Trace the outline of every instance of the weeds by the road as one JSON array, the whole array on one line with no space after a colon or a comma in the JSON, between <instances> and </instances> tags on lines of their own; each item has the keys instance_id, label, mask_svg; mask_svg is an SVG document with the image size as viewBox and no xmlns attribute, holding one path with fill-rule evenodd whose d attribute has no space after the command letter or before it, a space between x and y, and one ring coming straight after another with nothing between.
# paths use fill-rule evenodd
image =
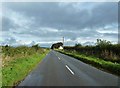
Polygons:
<instances>
[{"instance_id":1,"label":"weeds by the road","mask_svg":"<svg viewBox=\"0 0 120 88\"><path fill-rule=\"evenodd\" d=\"M27 47L26 46L26 50L22 50L25 49L25 46L23 49L23 47L19 49L17 48L19 47L15 48L9 47L11 48L7 51L2 52L3 54L3 58L2 58L4 62L4 64L2 68L2 87L9 86L15 86L28 75L31 70L44 58L49 51L49 50L41 48L40 47L37 51L33 48L31 47ZM12 53L14 53L15 52L10 52L10 49L15 51L19 50L18 51L16 55ZM6 61L5 57L6 58L8 59ZM26 52L24 53L21 52ZM4 49L6 49L5 47ZM32 50L33 50L34 50L33 52ZM5 55L6 52L6 56ZM8 58L9 56L9 60ZM28 54L25 54L26 53Z\"/></svg>"},{"instance_id":2,"label":"weeds by the road","mask_svg":"<svg viewBox=\"0 0 120 88\"><path fill-rule=\"evenodd\" d=\"M87 56L82 54L75 53L71 52L73 53L64 51L58 51L60 52L67 55L74 57L77 59L89 64L90 64L96 67L107 71L116 75L120 75L120 64L118 63L114 63L109 61L105 61L105 60L94 57Z\"/></svg>"}]
</instances>

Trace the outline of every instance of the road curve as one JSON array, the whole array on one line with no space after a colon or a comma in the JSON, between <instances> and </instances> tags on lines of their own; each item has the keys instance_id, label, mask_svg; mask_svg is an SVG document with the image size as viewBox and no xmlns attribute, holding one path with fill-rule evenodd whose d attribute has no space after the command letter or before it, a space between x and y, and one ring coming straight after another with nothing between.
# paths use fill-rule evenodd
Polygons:
<instances>
[{"instance_id":1,"label":"road curve","mask_svg":"<svg viewBox=\"0 0 120 88\"><path fill-rule=\"evenodd\" d=\"M118 86L118 77L109 73L104 72L80 61L71 57L60 53L55 51L51 50L43 60L39 63L37 67L32 71L31 72L18 86Z\"/></svg>"}]
</instances>

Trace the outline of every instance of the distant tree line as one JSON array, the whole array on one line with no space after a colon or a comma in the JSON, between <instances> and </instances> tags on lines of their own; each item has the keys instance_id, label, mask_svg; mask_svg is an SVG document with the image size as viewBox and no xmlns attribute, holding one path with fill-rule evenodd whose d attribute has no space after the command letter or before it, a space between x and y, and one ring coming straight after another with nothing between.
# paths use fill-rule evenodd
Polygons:
<instances>
[{"instance_id":1,"label":"distant tree line","mask_svg":"<svg viewBox=\"0 0 120 88\"><path fill-rule=\"evenodd\" d=\"M71 47L68 46L64 47L64 50L75 52L87 55L91 55L99 58L103 58L102 59L114 62L120 62L120 44L111 44L111 42L109 41L99 39L98 38L95 46L83 46L80 44L75 44L75 46Z\"/></svg>"}]
</instances>

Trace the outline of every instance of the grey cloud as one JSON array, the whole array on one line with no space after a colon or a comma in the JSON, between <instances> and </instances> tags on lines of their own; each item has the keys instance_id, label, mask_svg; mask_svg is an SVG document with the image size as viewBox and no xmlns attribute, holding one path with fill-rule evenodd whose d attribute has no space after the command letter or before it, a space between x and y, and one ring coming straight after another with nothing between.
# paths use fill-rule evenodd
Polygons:
<instances>
[{"instance_id":1,"label":"grey cloud","mask_svg":"<svg viewBox=\"0 0 120 88\"><path fill-rule=\"evenodd\" d=\"M118 3L112 3L114 2L110 3L106 3L102 4L99 6L93 9L93 18L92 16L93 21L91 23L93 22L93 24L97 24L98 26L102 26L103 24L103 26L107 24L117 23L118 21L117 22L118 16Z\"/></svg>"},{"instance_id":2,"label":"grey cloud","mask_svg":"<svg viewBox=\"0 0 120 88\"><path fill-rule=\"evenodd\" d=\"M71 39L72 40L71 42L68 43L75 44L72 41L75 41L78 37L83 38L90 37L91 39L97 36L98 37L101 35L107 36L116 37L116 34L111 34L105 33L107 34L100 33L96 31L99 28L104 28L106 25L117 24L118 14L118 3L116 2L105 2L98 4L99 2L90 3L85 3L84 2L82 6L77 3L72 3L62 6L60 4L60 3L55 3L50 2L46 3L40 2L41 3L31 2L23 2L19 3L13 2L9 2L11 3L4 3L3 6L7 8L20 13L24 13L25 17L29 18L34 17L33 24L27 26L29 26L27 29L23 27L18 27L14 24L9 19L5 18L3 20L3 30L5 30L9 31L10 27L11 28L18 30L18 31L22 28L25 30L23 31L17 32L17 31L13 33L21 37L23 35L30 35L33 37L37 37L37 40L42 41L56 41L63 36L67 39ZM47 27L52 29L53 28L58 30L58 32L52 32L45 30L44 31L39 29L41 27ZM77 7L73 7L77 4L78 4ZM85 28L90 29L88 30L84 30ZM61 4L65 4L66 3L62 3ZM88 4L88 6L87 8L87 4ZM89 9L91 7L93 8Z\"/></svg>"},{"instance_id":3,"label":"grey cloud","mask_svg":"<svg viewBox=\"0 0 120 88\"><path fill-rule=\"evenodd\" d=\"M16 39L12 37L8 37L10 38L6 38L2 43L0 43L2 45L11 45L16 43Z\"/></svg>"},{"instance_id":4,"label":"grey cloud","mask_svg":"<svg viewBox=\"0 0 120 88\"><path fill-rule=\"evenodd\" d=\"M91 46L96 44L93 42L84 42L86 43L81 44L85 46L87 45L91 45Z\"/></svg>"},{"instance_id":5,"label":"grey cloud","mask_svg":"<svg viewBox=\"0 0 120 88\"><path fill-rule=\"evenodd\" d=\"M31 16L37 17L36 18L37 24L39 25L51 27L58 28L62 27L60 28L68 29L68 28L72 30L75 29L81 29L87 27L103 26L110 23L115 22L117 22L117 7L118 9L117 3L109 2L98 5L91 10L91 15L88 10L83 10L78 12L78 11L76 12L72 5L73 4L68 5L65 7L64 8L58 5L60 3L8 3L8 5L6 4L8 7L14 10L19 11L26 13L26 15ZM96 2L92 4L96 4L99 2ZM88 2L87 4L89 4Z\"/></svg>"},{"instance_id":6,"label":"grey cloud","mask_svg":"<svg viewBox=\"0 0 120 88\"><path fill-rule=\"evenodd\" d=\"M10 28L15 28L13 22L9 19L5 17L3 17L2 20L2 30L5 31L9 31Z\"/></svg>"},{"instance_id":7,"label":"grey cloud","mask_svg":"<svg viewBox=\"0 0 120 88\"><path fill-rule=\"evenodd\" d=\"M104 37L105 36L116 38L118 37L118 34L116 33L103 33Z\"/></svg>"}]
</instances>

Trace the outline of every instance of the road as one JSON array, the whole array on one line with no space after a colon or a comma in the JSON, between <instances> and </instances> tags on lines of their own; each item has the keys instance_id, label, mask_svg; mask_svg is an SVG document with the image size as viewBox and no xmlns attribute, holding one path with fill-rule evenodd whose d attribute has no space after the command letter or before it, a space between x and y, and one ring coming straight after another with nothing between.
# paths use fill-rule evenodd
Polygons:
<instances>
[{"instance_id":1,"label":"road","mask_svg":"<svg viewBox=\"0 0 120 88\"><path fill-rule=\"evenodd\" d=\"M51 50L46 56L37 66L34 70L30 72L30 74L17 86L117 86L118 84L118 77L114 75L102 71L97 69L96 68L82 62L76 59L63 54L59 53L55 51Z\"/></svg>"}]
</instances>

